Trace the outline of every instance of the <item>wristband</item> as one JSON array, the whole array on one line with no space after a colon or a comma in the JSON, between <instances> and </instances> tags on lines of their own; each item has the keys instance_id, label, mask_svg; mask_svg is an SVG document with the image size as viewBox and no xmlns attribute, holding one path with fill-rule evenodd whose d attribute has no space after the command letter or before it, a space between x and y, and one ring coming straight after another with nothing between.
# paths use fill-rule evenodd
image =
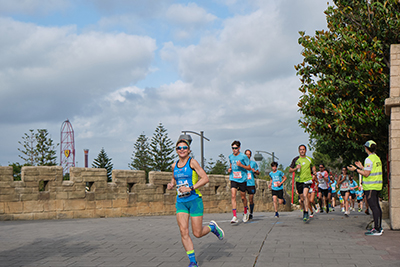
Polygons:
<instances>
[{"instance_id":1,"label":"wristband","mask_svg":"<svg viewBox=\"0 0 400 267\"><path fill-rule=\"evenodd\" d=\"M193 186L188 187L192 190L190 191L194 191L194 189L195 191L194 186Z\"/></svg>"}]
</instances>

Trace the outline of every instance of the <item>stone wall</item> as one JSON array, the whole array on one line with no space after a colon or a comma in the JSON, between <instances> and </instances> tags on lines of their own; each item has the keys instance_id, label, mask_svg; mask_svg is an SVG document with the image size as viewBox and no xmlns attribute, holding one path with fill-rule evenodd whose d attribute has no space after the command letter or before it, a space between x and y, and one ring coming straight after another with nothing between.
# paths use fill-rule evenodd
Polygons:
<instances>
[{"instance_id":1,"label":"stone wall","mask_svg":"<svg viewBox=\"0 0 400 267\"><path fill-rule=\"evenodd\" d=\"M70 172L70 181L62 181L62 167L58 166L48 167L22 167L21 181L14 181L12 167L8 166L0 168L0 220L21 220L54 219L87 218L156 215L168 215L175 214L175 202L176 194L175 190L167 190L167 184L171 181L172 175L168 172L149 172L149 183L146 183L144 171L120 170L112 170L112 182L107 182L106 169L71 167ZM209 175L210 182L200 190L203 195L205 213L218 213L231 212L231 206L230 185L228 176L220 175ZM257 192L255 196L255 211L273 211L272 197L265 180L256 180ZM237 200L239 214L244 210L238 193ZM290 205L284 205L285 210L290 210Z\"/></svg>"},{"instance_id":2,"label":"stone wall","mask_svg":"<svg viewBox=\"0 0 400 267\"><path fill-rule=\"evenodd\" d=\"M391 225L392 229L400 230L400 44L391 45L390 75L390 98L386 98L385 105L386 114L390 115L389 138L389 149L390 171L390 191L389 210Z\"/></svg>"}]
</instances>

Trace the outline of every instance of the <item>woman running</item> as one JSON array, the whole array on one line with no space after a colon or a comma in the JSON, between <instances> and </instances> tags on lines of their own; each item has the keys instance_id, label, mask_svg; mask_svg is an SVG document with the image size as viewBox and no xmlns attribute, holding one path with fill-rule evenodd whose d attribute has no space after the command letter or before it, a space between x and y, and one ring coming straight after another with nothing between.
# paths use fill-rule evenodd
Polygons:
<instances>
[{"instance_id":1,"label":"woman running","mask_svg":"<svg viewBox=\"0 0 400 267\"><path fill-rule=\"evenodd\" d=\"M176 144L176 150L179 157L178 161L172 165L173 178L167 187L171 191L176 183L177 194L176 203L176 216L178 225L180 229L182 243L190 261L189 267L197 267L198 265L195 256L193 243L189 234L189 217L191 217L191 224L193 235L198 238L200 238L206 235L210 232L214 233L221 241L224 237L224 232L215 221L210 221L209 226L203 226L203 214L204 208L201 194L199 188L203 186L209 182L208 176L196 160L190 157L190 146L188 141L181 139Z\"/></svg>"},{"instance_id":2,"label":"woman running","mask_svg":"<svg viewBox=\"0 0 400 267\"><path fill-rule=\"evenodd\" d=\"M342 196L344 200L345 215L347 218L350 213L349 206L350 186L350 180L348 175L347 174L347 168L345 167L342 168L342 173L339 178L338 185L340 185L341 196Z\"/></svg>"}]
</instances>

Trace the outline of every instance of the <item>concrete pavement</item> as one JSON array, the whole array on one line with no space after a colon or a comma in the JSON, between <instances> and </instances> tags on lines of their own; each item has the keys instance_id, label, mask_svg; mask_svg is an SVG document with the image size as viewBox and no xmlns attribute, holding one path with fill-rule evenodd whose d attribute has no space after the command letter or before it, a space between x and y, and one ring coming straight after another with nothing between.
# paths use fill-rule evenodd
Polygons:
<instances>
[{"instance_id":1,"label":"concrete pavement","mask_svg":"<svg viewBox=\"0 0 400 267\"><path fill-rule=\"evenodd\" d=\"M392 231L387 228L382 236L364 236L365 228L373 217L353 211L347 219L340 211L324 214L318 214L307 223L303 223L301 211L281 212L279 219L273 218L273 213L263 212L255 212L255 218L248 223L230 224L231 214L204 214L204 223L214 220L225 230L226 238L221 242L212 233L200 239L192 237L198 262L200 267L271 266L305 266L309 267L320 266L400 266L400 231ZM52 266L56 267L71 266L93 266L106 267L133 266L186 267L189 263L181 242L175 216L156 216L152 217L135 217L88 219L32 221L0 221L0 266Z\"/></svg>"}]
</instances>

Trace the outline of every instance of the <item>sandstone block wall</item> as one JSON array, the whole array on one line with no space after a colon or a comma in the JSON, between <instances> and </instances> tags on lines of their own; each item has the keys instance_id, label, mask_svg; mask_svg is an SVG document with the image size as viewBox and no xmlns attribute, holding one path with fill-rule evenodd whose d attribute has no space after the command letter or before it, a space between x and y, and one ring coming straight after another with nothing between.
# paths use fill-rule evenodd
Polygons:
<instances>
[{"instance_id":1,"label":"sandstone block wall","mask_svg":"<svg viewBox=\"0 0 400 267\"><path fill-rule=\"evenodd\" d=\"M85 168L71 167L70 172L70 181L63 181L62 170L61 166L43 167L22 167L21 181L14 181L12 167L0 167L0 220L21 220L54 219L87 218L150 215L170 215L175 214L175 206L176 190L167 190L167 185L171 180L172 174L168 172L149 172L149 183L146 183L144 171L122 170L112 170L112 182L107 182L106 169ZM231 212L231 202L229 177L222 175L209 175L210 182L200 190L203 195L205 213L218 213ZM255 211L273 211L272 197L265 180L257 180L257 192L255 196ZM238 193L237 200L239 214L244 210ZM282 208L290 211L290 205L286 205ZM39 191L39 184L42 184L43 191Z\"/></svg>"},{"instance_id":2,"label":"sandstone block wall","mask_svg":"<svg viewBox=\"0 0 400 267\"><path fill-rule=\"evenodd\" d=\"M385 104L386 114L390 115L389 138L389 148L390 170L390 191L389 210L391 225L392 229L400 230L400 44L391 45L390 78L390 98L386 98Z\"/></svg>"}]
</instances>

